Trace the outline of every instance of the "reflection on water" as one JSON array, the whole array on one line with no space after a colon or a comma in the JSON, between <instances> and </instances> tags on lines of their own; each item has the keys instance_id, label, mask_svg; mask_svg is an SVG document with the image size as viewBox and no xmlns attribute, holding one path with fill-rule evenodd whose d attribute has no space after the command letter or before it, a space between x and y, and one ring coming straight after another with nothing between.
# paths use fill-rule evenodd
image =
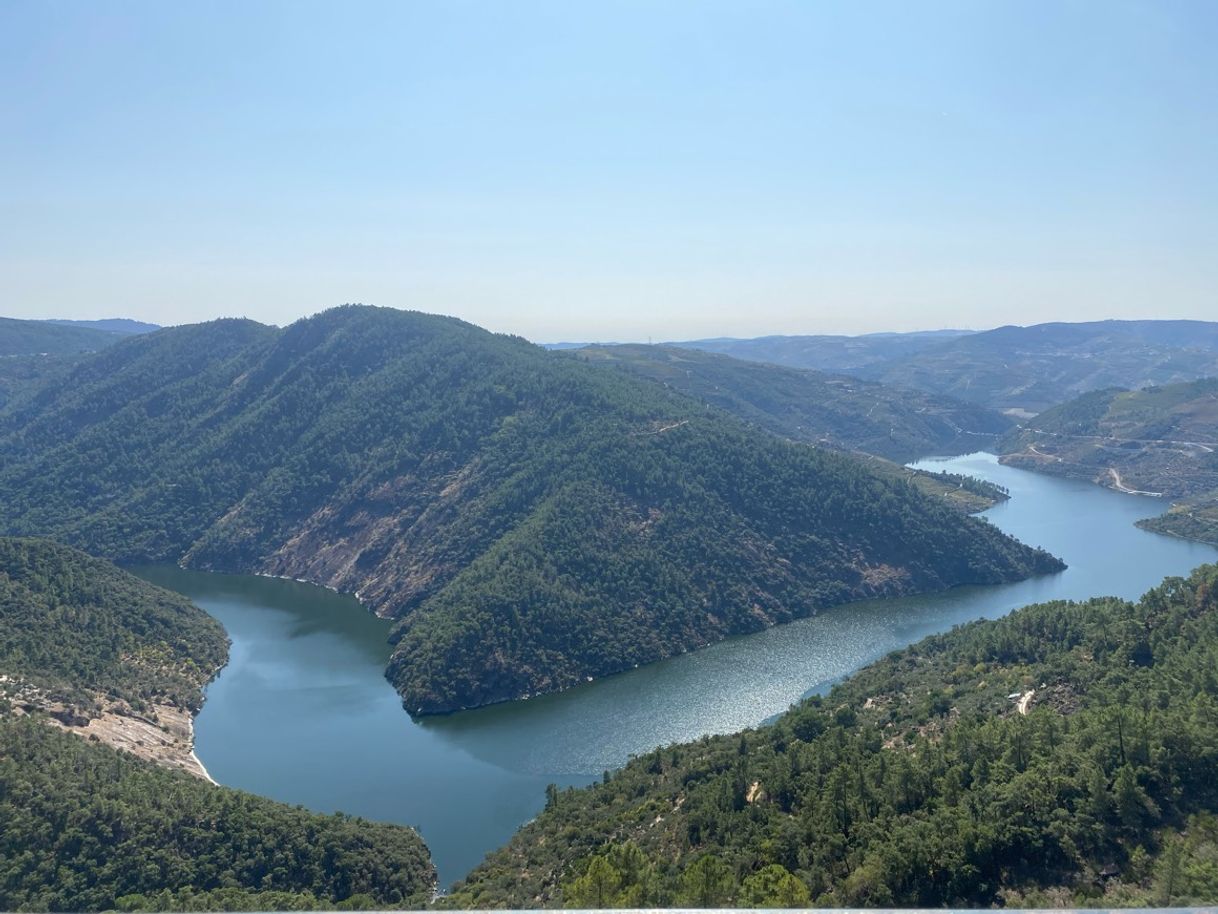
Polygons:
<instances>
[{"instance_id":1,"label":"reflection on water","mask_svg":"<svg viewBox=\"0 0 1218 914\"><path fill-rule=\"evenodd\" d=\"M920 465L979 476L1007 486L1013 497L985 515L1006 532L1061 556L1071 567L1059 574L1001 587L961 588L936 595L855 604L553 695L442 717L410 720L382 673L389 654L388 624L362 611L352 599L290 581L180 571L174 568L140 569L145 577L189 595L226 625L233 642L231 663L212 686L197 725L198 754L218 781L323 811L339 810L420 827L446 883L462 875L541 808L545 783L583 784L634 755L668 743L754 726L892 649L962 622L1001 615L1029 602L1106 595L1134 598L1166 576L1218 558L1214 548L1140 531L1133 521L1162 512L1166 503L1000 466L991 455L972 455Z\"/></svg>"}]
</instances>

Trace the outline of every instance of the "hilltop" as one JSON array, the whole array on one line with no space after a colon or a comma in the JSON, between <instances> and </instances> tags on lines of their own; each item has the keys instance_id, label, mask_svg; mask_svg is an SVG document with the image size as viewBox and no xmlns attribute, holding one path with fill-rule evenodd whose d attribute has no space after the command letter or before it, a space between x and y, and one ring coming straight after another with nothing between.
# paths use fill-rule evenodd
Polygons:
<instances>
[{"instance_id":1,"label":"hilltop","mask_svg":"<svg viewBox=\"0 0 1218 914\"><path fill-rule=\"evenodd\" d=\"M903 479L879 476L851 458L761 434L653 382L608 370L455 320L386 309L345 306L278 330L240 319L174 328L128 339L87 358L0 418L0 510L9 532L50 534L114 559L179 562L194 568L287 575L353 593L376 612L400 620L390 675L411 712L440 712L555 690L856 599L1012 580L1061 568L1060 562L929 499Z\"/></svg>"}]
</instances>

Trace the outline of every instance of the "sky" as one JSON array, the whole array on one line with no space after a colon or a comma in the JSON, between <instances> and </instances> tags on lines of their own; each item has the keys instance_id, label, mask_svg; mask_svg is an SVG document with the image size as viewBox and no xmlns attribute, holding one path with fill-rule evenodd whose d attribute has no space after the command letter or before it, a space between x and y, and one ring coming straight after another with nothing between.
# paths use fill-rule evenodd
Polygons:
<instances>
[{"instance_id":1,"label":"sky","mask_svg":"<svg viewBox=\"0 0 1218 914\"><path fill-rule=\"evenodd\" d=\"M360 302L448 314L539 341L600 341L962 328L1115 317L1218 318L1218 2L1174 0L963 0L959 2L529 2L74 2L7 0L0 7L0 314L13 317L130 317L168 325L238 315L280 325L339 303Z\"/></svg>"}]
</instances>

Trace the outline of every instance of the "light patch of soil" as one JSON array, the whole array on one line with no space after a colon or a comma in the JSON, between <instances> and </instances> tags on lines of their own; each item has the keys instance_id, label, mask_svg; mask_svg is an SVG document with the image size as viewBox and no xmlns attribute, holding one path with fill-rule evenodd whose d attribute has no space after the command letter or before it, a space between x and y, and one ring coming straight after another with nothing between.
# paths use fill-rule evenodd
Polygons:
<instances>
[{"instance_id":1,"label":"light patch of soil","mask_svg":"<svg viewBox=\"0 0 1218 914\"><path fill-rule=\"evenodd\" d=\"M194 752L193 716L189 711L170 705L153 705L146 712L137 712L123 701L118 701L99 693L95 695L92 708L73 707L54 699L41 689L16 677L0 674L0 691L7 695L12 715L42 714L47 724L86 739L97 741L163 767L185 771L193 776L215 783Z\"/></svg>"},{"instance_id":2,"label":"light patch of soil","mask_svg":"<svg viewBox=\"0 0 1218 914\"><path fill-rule=\"evenodd\" d=\"M188 713L170 705L154 706L156 722L143 716L122 714L112 710L106 710L82 727L65 725L52 718L52 724L87 739L95 737L101 742L166 768L182 770L196 777L215 783L195 754L193 746L193 717Z\"/></svg>"},{"instance_id":3,"label":"light patch of soil","mask_svg":"<svg viewBox=\"0 0 1218 914\"><path fill-rule=\"evenodd\" d=\"M909 577L908 569L880 563L873 565L865 565L859 568L864 588L868 593L885 594L901 592L907 584Z\"/></svg>"}]
</instances>

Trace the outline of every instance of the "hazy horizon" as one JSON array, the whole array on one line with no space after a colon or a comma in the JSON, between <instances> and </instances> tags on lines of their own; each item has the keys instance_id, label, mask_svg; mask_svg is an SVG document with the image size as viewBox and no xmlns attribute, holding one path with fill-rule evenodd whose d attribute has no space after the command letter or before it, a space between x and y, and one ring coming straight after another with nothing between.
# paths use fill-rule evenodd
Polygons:
<instances>
[{"instance_id":1,"label":"hazy horizon","mask_svg":"<svg viewBox=\"0 0 1218 914\"><path fill-rule=\"evenodd\" d=\"M446 314L539 341L679 339L899 331L1118 318L1208 318L1218 311L1218 188L1212 164L1218 156L1218 7L1204 2L1025 3L707 3L574 5L556 2L268 3L61 5L19 0L0 7L0 174L0 312L16 317L81 318L115 315L167 325L235 315L280 325L347 300Z\"/></svg>"},{"instance_id":2,"label":"hazy horizon","mask_svg":"<svg viewBox=\"0 0 1218 914\"><path fill-rule=\"evenodd\" d=\"M653 337L610 339L545 339L525 337L540 346L555 347L598 345L610 345L651 344L660 345L723 340L740 340L812 336L840 336L845 337L895 335L907 333L940 334L964 334L979 333L1008 326L1031 326L1027 323L976 327L928 327L902 331L884 330L864 331L859 333L806 331L761 333L750 336L709 335L703 336L678 336L662 339ZM62 316L19 318L55 322L71 321L92 322L130 319L124 315L106 314L67 319ZM1047 321L1035 323L1086 323L1113 320L1153 320L1176 321L1198 320L1209 323L1216 323L1202 318L1176 318L1168 316L1155 318L1096 318L1086 321ZM226 318L258 320L245 314L219 315L197 321L187 321L182 323L197 323ZM288 322L259 321L269 325L283 327L295 321L311 317L326 309L310 314L303 314ZM396 309L415 311L439 317L460 317L437 312L430 312L423 309ZM496 330L494 332L517 333L511 330ZM9 318L15 315L0 314L0 318ZM367 303L344 303L349 304L376 306ZM176 325L163 323L162 328Z\"/></svg>"}]
</instances>

